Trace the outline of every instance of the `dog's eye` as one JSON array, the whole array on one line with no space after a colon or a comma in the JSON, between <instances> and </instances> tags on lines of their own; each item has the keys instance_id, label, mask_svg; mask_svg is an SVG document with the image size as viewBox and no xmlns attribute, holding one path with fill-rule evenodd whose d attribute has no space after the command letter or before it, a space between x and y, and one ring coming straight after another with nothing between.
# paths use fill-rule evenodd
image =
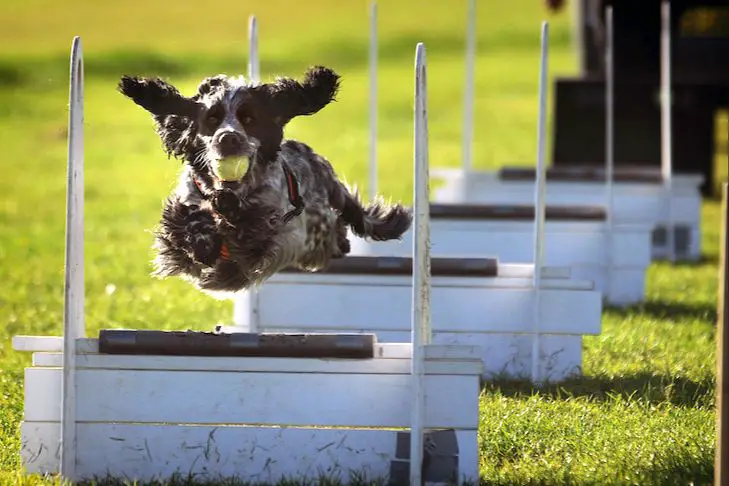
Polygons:
<instances>
[{"instance_id":1,"label":"dog's eye","mask_svg":"<svg viewBox=\"0 0 729 486\"><path fill-rule=\"evenodd\" d=\"M243 125L247 125L253 122L254 117L250 110L244 107L242 107L237 111L236 115L239 121Z\"/></svg>"},{"instance_id":2,"label":"dog's eye","mask_svg":"<svg viewBox=\"0 0 729 486\"><path fill-rule=\"evenodd\" d=\"M220 118L215 114L209 114L206 119L206 123L210 126L215 126L219 125L220 121Z\"/></svg>"}]
</instances>

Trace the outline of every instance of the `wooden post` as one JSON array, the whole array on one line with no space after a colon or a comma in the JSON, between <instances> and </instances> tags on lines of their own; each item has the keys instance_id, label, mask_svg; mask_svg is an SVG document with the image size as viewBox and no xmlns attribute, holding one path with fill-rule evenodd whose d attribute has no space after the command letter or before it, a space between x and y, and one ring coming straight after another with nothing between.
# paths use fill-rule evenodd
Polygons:
<instances>
[{"instance_id":1,"label":"wooden post","mask_svg":"<svg viewBox=\"0 0 729 486\"><path fill-rule=\"evenodd\" d=\"M60 462L60 472L62 477L71 481L75 481L76 449L76 384L75 380L76 348L77 339L85 336L84 233L84 138L83 134L84 114L84 86L82 48L81 40L78 36L73 38L70 63L69 123L68 142L65 271L64 306L64 330Z\"/></svg>"},{"instance_id":2,"label":"wooden post","mask_svg":"<svg viewBox=\"0 0 729 486\"><path fill-rule=\"evenodd\" d=\"M718 300L717 345L717 387L716 394L717 436L715 460L715 485L722 486L729 484L729 424L729 387L727 383L729 379L729 346L725 345L729 335L729 195L729 183L723 183L722 210L722 229L720 247L720 263L719 276L720 280Z\"/></svg>"}]
</instances>

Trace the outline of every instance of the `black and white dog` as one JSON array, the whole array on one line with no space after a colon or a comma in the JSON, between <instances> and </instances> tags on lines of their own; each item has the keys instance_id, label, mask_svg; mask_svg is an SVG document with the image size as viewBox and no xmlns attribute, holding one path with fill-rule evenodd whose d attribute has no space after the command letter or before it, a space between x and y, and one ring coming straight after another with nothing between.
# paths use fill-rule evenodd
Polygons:
<instances>
[{"instance_id":1,"label":"black and white dog","mask_svg":"<svg viewBox=\"0 0 729 486\"><path fill-rule=\"evenodd\" d=\"M314 114L333 101L339 87L339 76L328 68L317 66L307 72L302 82L287 78L261 84L220 75L204 79L193 97L185 97L173 86L157 78L122 77L118 87L121 92L153 115L158 133L168 154L184 161L185 165L179 184L166 201L156 239L155 275L164 277L176 275L188 278L201 289L212 292L232 292L258 285L277 272L290 266L309 271L325 269L332 258L341 258L350 251L346 227L358 236L380 241L400 238L412 225L412 212L398 203L389 207L380 200L366 207L337 177L330 163L303 143L283 139L284 126L296 116ZM237 162L231 170L230 160Z\"/></svg>"}]
</instances>

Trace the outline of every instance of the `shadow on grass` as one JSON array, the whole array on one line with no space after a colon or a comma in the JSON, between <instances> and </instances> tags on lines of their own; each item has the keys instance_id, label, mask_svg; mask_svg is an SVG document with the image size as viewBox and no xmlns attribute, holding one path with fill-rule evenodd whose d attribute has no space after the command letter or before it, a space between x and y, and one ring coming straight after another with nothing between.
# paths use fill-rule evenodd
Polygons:
<instances>
[{"instance_id":1,"label":"shadow on grass","mask_svg":"<svg viewBox=\"0 0 729 486\"><path fill-rule=\"evenodd\" d=\"M551 399L559 399L585 397L595 401L611 401L617 399L642 401L653 405L667 403L680 407L714 406L715 382L714 377L696 381L687 378L645 373L631 375L618 377L596 376L587 376L558 383L536 387L525 381L496 380L485 383L484 388L486 392L497 391L508 397L526 397L536 393Z\"/></svg>"},{"instance_id":2,"label":"shadow on grass","mask_svg":"<svg viewBox=\"0 0 729 486\"><path fill-rule=\"evenodd\" d=\"M214 55L204 52L198 52L166 54L149 50L124 50L85 55L85 73L87 77L116 78L122 74L153 75L162 77L207 76L219 73L237 74L247 72L247 47L240 51ZM340 70L356 66L366 67L368 62L368 46L366 41L345 38L332 42L309 45L297 50L295 55L268 57L262 56L262 69L264 73L298 73L310 65L323 64ZM66 83L68 71L68 52L56 52L50 55L31 57L0 57L0 87L16 87L35 82L44 82L51 78ZM380 62L401 61L407 66L411 65L416 44L421 41L427 44L429 56L452 55L462 59L465 43L462 33L444 35L426 32L421 34L408 33L379 40L378 58ZM501 36L498 43L509 49L538 49L540 39L531 32L515 32L507 36ZM569 45L569 37L559 36L550 43ZM494 49L494 45L489 44L489 49Z\"/></svg>"},{"instance_id":3,"label":"shadow on grass","mask_svg":"<svg viewBox=\"0 0 729 486\"><path fill-rule=\"evenodd\" d=\"M700 266L709 265L718 265L719 259L717 254L702 254L699 259L694 261L688 260L677 261L672 263L667 262L667 260L662 260L660 259L654 261L658 262L663 263L679 268L692 268Z\"/></svg>"},{"instance_id":4,"label":"shadow on grass","mask_svg":"<svg viewBox=\"0 0 729 486\"><path fill-rule=\"evenodd\" d=\"M629 317L639 319L667 319L686 320L690 319L707 321L713 323L717 321L717 309L715 304L703 302L696 303L682 302L676 302L657 300L649 300L633 306L623 307L617 307L607 306L604 308L611 313L619 317Z\"/></svg>"}]
</instances>

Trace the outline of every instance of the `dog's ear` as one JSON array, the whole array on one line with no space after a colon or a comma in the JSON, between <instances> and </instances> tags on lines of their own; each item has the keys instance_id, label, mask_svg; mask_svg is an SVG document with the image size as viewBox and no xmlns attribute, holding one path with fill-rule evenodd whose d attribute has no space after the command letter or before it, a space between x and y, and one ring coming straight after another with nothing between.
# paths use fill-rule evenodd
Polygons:
<instances>
[{"instance_id":1,"label":"dog's ear","mask_svg":"<svg viewBox=\"0 0 729 486\"><path fill-rule=\"evenodd\" d=\"M272 99L276 117L281 125L286 123L293 118L297 116L314 114L334 100L339 88L340 76L330 69L322 66L315 66L307 71L302 82L289 78L279 78L276 82L263 85Z\"/></svg>"},{"instance_id":2,"label":"dog's ear","mask_svg":"<svg viewBox=\"0 0 729 486\"><path fill-rule=\"evenodd\" d=\"M201 105L194 100L181 95L175 87L158 78L143 78L128 76L122 76L118 86L119 91L159 119L163 118L168 115L174 115L187 117L195 119L199 112Z\"/></svg>"},{"instance_id":3,"label":"dog's ear","mask_svg":"<svg viewBox=\"0 0 729 486\"><path fill-rule=\"evenodd\" d=\"M156 122L156 131L162 140L166 153L175 157L187 157L198 149L196 145L197 118L202 105L193 99L185 97L173 86L157 78L140 78L128 76L122 76L118 88L120 92L153 115Z\"/></svg>"}]
</instances>

